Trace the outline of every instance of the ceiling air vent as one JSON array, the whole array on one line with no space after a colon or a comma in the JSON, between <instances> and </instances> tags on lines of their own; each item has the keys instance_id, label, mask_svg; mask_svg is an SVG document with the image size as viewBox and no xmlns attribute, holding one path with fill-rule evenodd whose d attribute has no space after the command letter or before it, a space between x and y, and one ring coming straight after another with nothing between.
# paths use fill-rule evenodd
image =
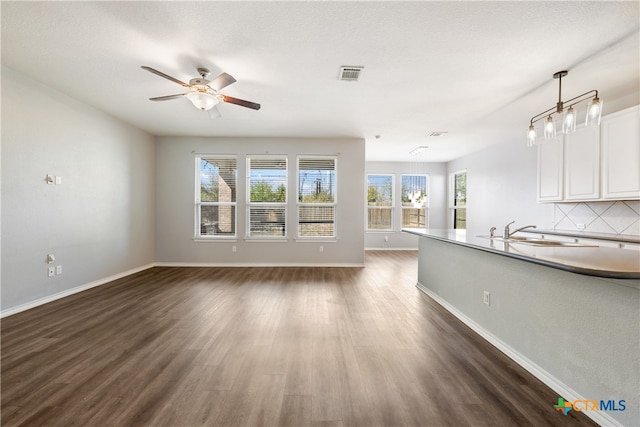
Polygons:
<instances>
[{"instance_id":1,"label":"ceiling air vent","mask_svg":"<svg viewBox=\"0 0 640 427\"><path fill-rule=\"evenodd\" d=\"M341 66L340 71L339 80L346 81L358 81L360 75L364 67L362 66Z\"/></svg>"}]
</instances>

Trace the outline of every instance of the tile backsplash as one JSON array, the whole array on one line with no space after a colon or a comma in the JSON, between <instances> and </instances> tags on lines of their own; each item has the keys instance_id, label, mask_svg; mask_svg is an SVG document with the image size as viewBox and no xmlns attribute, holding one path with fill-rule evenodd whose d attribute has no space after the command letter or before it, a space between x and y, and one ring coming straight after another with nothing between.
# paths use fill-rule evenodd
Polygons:
<instances>
[{"instance_id":1,"label":"tile backsplash","mask_svg":"<svg viewBox=\"0 0 640 427\"><path fill-rule=\"evenodd\" d=\"M568 203L556 203L554 210L554 230L592 232L597 233L620 234L640 236L640 201L596 201L592 202Z\"/></svg>"}]
</instances>

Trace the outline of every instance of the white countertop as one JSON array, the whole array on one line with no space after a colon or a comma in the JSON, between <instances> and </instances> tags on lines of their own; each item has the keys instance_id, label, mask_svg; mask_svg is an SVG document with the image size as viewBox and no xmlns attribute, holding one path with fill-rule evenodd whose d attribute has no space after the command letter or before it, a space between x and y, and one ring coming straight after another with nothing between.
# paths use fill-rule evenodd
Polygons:
<instances>
[{"instance_id":1,"label":"white countertop","mask_svg":"<svg viewBox=\"0 0 640 427\"><path fill-rule=\"evenodd\" d=\"M403 228L402 231L420 236L444 241L494 253L576 273L600 277L622 279L640 279L640 252L635 250L604 247L585 247L563 246L559 247L535 246L514 242L505 242L495 239L479 237L482 233L467 232L463 230Z\"/></svg>"}]
</instances>

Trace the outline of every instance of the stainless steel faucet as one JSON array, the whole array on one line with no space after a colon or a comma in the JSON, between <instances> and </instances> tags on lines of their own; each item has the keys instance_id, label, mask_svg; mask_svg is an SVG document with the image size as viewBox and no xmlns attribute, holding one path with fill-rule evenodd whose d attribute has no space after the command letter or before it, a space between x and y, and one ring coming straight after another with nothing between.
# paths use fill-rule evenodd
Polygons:
<instances>
[{"instance_id":1,"label":"stainless steel faucet","mask_svg":"<svg viewBox=\"0 0 640 427\"><path fill-rule=\"evenodd\" d=\"M529 225L521 227L513 231L510 231L510 225L516 222L512 221L505 226L503 237L505 239L509 239L511 235L528 228L537 228L537 226L535 225Z\"/></svg>"},{"instance_id":2,"label":"stainless steel faucet","mask_svg":"<svg viewBox=\"0 0 640 427\"><path fill-rule=\"evenodd\" d=\"M503 237L504 239L508 239L510 235L510 225L516 222L515 221L515 220L506 225L504 229Z\"/></svg>"}]
</instances>

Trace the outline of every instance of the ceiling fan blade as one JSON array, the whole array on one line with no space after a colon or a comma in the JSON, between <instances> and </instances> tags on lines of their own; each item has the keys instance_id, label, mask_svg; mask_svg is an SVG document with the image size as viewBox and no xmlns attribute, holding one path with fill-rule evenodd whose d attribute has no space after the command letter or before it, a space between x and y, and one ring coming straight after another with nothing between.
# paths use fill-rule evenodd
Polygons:
<instances>
[{"instance_id":1,"label":"ceiling fan blade","mask_svg":"<svg viewBox=\"0 0 640 427\"><path fill-rule=\"evenodd\" d=\"M261 107L261 105L256 103L224 95L219 95L221 96L223 101L225 102L234 104L249 108L256 110L259 110Z\"/></svg>"},{"instance_id":2,"label":"ceiling fan blade","mask_svg":"<svg viewBox=\"0 0 640 427\"><path fill-rule=\"evenodd\" d=\"M215 106L208 110L208 113L211 119L221 118L221 114L217 106Z\"/></svg>"},{"instance_id":3,"label":"ceiling fan blade","mask_svg":"<svg viewBox=\"0 0 640 427\"><path fill-rule=\"evenodd\" d=\"M149 98L149 100L156 101L161 101L175 99L182 97L183 97L187 94L175 94L177 95L172 95L164 96Z\"/></svg>"},{"instance_id":4,"label":"ceiling fan blade","mask_svg":"<svg viewBox=\"0 0 640 427\"><path fill-rule=\"evenodd\" d=\"M226 73L222 73L207 84L207 85L216 91L218 91L227 86L237 81L233 76Z\"/></svg>"},{"instance_id":5,"label":"ceiling fan blade","mask_svg":"<svg viewBox=\"0 0 640 427\"><path fill-rule=\"evenodd\" d=\"M146 66L141 66L141 68L150 72L179 84L184 87L189 87L189 85L175 78L161 72L150 67Z\"/></svg>"}]
</instances>

